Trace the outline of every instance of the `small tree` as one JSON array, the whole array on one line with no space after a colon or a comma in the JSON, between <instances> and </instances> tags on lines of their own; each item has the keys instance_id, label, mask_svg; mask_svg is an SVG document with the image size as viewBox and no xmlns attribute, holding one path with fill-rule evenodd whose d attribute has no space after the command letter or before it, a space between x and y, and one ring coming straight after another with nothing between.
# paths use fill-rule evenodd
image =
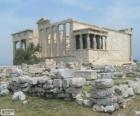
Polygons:
<instances>
[{"instance_id":1,"label":"small tree","mask_svg":"<svg viewBox=\"0 0 140 116\"><path fill-rule=\"evenodd\" d=\"M16 64L22 64L20 63L24 62L25 58L24 60L25 54L24 50L19 48L19 49L16 50L15 55L14 62L13 60L14 64L18 65Z\"/></svg>"},{"instance_id":2,"label":"small tree","mask_svg":"<svg viewBox=\"0 0 140 116\"><path fill-rule=\"evenodd\" d=\"M25 50L20 48L16 50L14 61L15 66L16 65L19 65L23 63L30 64L32 64L40 62L41 59L36 56L35 53L36 52L41 52L41 48L39 44L36 46L35 47L33 43L31 43Z\"/></svg>"}]
</instances>

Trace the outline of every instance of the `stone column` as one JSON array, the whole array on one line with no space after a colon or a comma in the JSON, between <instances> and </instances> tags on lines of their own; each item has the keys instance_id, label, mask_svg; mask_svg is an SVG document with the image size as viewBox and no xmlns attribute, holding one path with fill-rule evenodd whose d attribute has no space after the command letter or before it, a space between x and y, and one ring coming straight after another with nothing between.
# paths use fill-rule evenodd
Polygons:
<instances>
[{"instance_id":1,"label":"stone column","mask_svg":"<svg viewBox=\"0 0 140 116\"><path fill-rule=\"evenodd\" d=\"M45 36L46 32L46 29L45 28L41 30L41 34L42 42L42 57L45 58L46 56L46 41L44 40L46 40ZM28 44L29 46L29 42L28 40Z\"/></svg>"},{"instance_id":2,"label":"stone column","mask_svg":"<svg viewBox=\"0 0 140 116\"><path fill-rule=\"evenodd\" d=\"M57 26L54 26L53 32L54 36L54 44L53 49L55 58L57 55Z\"/></svg>"},{"instance_id":3,"label":"stone column","mask_svg":"<svg viewBox=\"0 0 140 116\"><path fill-rule=\"evenodd\" d=\"M22 50L23 47L23 43L21 39L20 41L20 47Z\"/></svg>"},{"instance_id":4,"label":"stone column","mask_svg":"<svg viewBox=\"0 0 140 116\"><path fill-rule=\"evenodd\" d=\"M45 56L48 57L48 27L45 32Z\"/></svg>"},{"instance_id":5,"label":"stone column","mask_svg":"<svg viewBox=\"0 0 140 116\"><path fill-rule=\"evenodd\" d=\"M82 34L80 34L80 49L83 49L83 43L82 38Z\"/></svg>"},{"instance_id":6,"label":"stone column","mask_svg":"<svg viewBox=\"0 0 140 116\"><path fill-rule=\"evenodd\" d=\"M100 39L100 47L103 51L104 47L104 46L103 43L104 45L103 40L103 36L101 34Z\"/></svg>"},{"instance_id":7,"label":"stone column","mask_svg":"<svg viewBox=\"0 0 140 116\"><path fill-rule=\"evenodd\" d=\"M91 45L90 41L89 32L87 35L87 49L90 49L90 43Z\"/></svg>"},{"instance_id":8,"label":"stone column","mask_svg":"<svg viewBox=\"0 0 140 116\"><path fill-rule=\"evenodd\" d=\"M73 39L74 35L73 34L73 22L70 22L70 31L69 42L70 40L69 44L70 42L69 51L70 49L69 54L73 53L73 51L75 48L74 47L75 43L75 39Z\"/></svg>"},{"instance_id":9,"label":"stone column","mask_svg":"<svg viewBox=\"0 0 140 116\"><path fill-rule=\"evenodd\" d=\"M96 51L97 48L96 37L95 33L93 38L94 42L94 48Z\"/></svg>"},{"instance_id":10,"label":"stone column","mask_svg":"<svg viewBox=\"0 0 140 116\"><path fill-rule=\"evenodd\" d=\"M107 50L107 37L105 35L105 50Z\"/></svg>"},{"instance_id":11,"label":"stone column","mask_svg":"<svg viewBox=\"0 0 140 116\"><path fill-rule=\"evenodd\" d=\"M26 48L29 47L30 43L29 44L29 40L26 39L25 42L26 40Z\"/></svg>"},{"instance_id":12,"label":"stone column","mask_svg":"<svg viewBox=\"0 0 140 116\"><path fill-rule=\"evenodd\" d=\"M25 48L23 49L26 49L26 40L24 40L24 46Z\"/></svg>"},{"instance_id":13,"label":"stone column","mask_svg":"<svg viewBox=\"0 0 140 116\"><path fill-rule=\"evenodd\" d=\"M41 57L44 58L44 47L45 47L43 43L44 42L43 39L44 39L43 36L43 29L39 29L39 32L40 44L42 47L41 53ZM26 45L28 48L29 43L30 42L26 40Z\"/></svg>"},{"instance_id":14,"label":"stone column","mask_svg":"<svg viewBox=\"0 0 140 116\"><path fill-rule=\"evenodd\" d=\"M91 34L90 38L89 42L90 40L90 48L94 49L94 36L95 35Z\"/></svg>"},{"instance_id":15,"label":"stone column","mask_svg":"<svg viewBox=\"0 0 140 116\"><path fill-rule=\"evenodd\" d=\"M15 58L16 47L16 43L18 42L14 41L13 42L13 58Z\"/></svg>"},{"instance_id":16,"label":"stone column","mask_svg":"<svg viewBox=\"0 0 140 116\"><path fill-rule=\"evenodd\" d=\"M59 54L60 48L60 36L59 29L59 25L57 25L57 35L56 33L57 37L56 35L57 39L57 56L60 56L60 52Z\"/></svg>"},{"instance_id":17,"label":"stone column","mask_svg":"<svg viewBox=\"0 0 140 116\"><path fill-rule=\"evenodd\" d=\"M95 43L94 37L95 35L93 33L92 38L93 44L93 48L91 49L94 49Z\"/></svg>"},{"instance_id":18,"label":"stone column","mask_svg":"<svg viewBox=\"0 0 140 116\"><path fill-rule=\"evenodd\" d=\"M132 41L133 43L132 38L132 33L130 36L130 58L129 59L132 63L133 61L133 46L131 45L133 45Z\"/></svg>"},{"instance_id":19,"label":"stone column","mask_svg":"<svg viewBox=\"0 0 140 116\"><path fill-rule=\"evenodd\" d=\"M104 36L102 36L103 40L103 50L106 50L106 37Z\"/></svg>"},{"instance_id":20,"label":"stone column","mask_svg":"<svg viewBox=\"0 0 140 116\"><path fill-rule=\"evenodd\" d=\"M104 38L105 37L101 36L102 40L102 44L103 48L102 48L104 51Z\"/></svg>"},{"instance_id":21,"label":"stone column","mask_svg":"<svg viewBox=\"0 0 140 116\"><path fill-rule=\"evenodd\" d=\"M63 24L63 47L64 45L63 51L63 55L66 55L66 24Z\"/></svg>"},{"instance_id":22,"label":"stone column","mask_svg":"<svg viewBox=\"0 0 140 116\"><path fill-rule=\"evenodd\" d=\"M101 39L101 35L99 35L99 49L101 49L101 45L102 41Z\"/></svg>"},{"instance_id":23,"label":"stone column","mask_svg":"<svg viewBox=\"0 0 140 116\"><path fill-rule=\"evenodd\" d=\"M53 27L50 27L50 56L53 57L53 42L54 38L53 33Z\"/></svg>"}]
</instances>

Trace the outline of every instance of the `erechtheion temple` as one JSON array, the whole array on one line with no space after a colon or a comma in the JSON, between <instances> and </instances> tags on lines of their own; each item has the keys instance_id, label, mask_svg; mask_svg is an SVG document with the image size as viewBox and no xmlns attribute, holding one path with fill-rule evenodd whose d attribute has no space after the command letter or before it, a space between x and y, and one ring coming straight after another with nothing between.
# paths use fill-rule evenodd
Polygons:
<instances>
[{"instance_id":1,"label":"erechtheion temple","mask_svg":"<svg viewBox=\"0 0 140 116\"><path fill-rule=\"evenodd\" d=\"M129 29L115 30L84 23L71 19L69 19L54 23L50 22L50 20L42 18L37 22L38 27L38 31L36 32L30 29L16 33L12 34L13 38L13 51L14 55L17 47L26 48L30 42L37 44L38 43L42 46L42 51L41 55L43 59L52 59L57 62L77 62L81 64L83 63L104 64L119 64L130 63L133 61L132 52L132 33L133 29L131 28ZM15 45L19 42L21 42L19 46Z\"/></svg>"}]
</instances>

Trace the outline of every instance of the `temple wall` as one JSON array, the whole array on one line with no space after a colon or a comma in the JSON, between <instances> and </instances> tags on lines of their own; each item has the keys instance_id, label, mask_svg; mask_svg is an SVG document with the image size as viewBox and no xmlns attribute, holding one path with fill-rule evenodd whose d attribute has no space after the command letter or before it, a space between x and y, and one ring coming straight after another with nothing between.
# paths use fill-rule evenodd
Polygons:
<instances>
[{"instance_id":1,"label":"temple wall","mask_svg":"<svg viewBox=\"0 0 140 116\"><path fill-rule=\"evenodd\" d=\"M103 64L101 63L108 63L106 64L110 63L115 64L118 62L119 63L126 63L130 62L130 50L131 52L130 47L130 39L129 35L125 34L118 33L113 31L109 31L107 39L107 47L105 51L103 50L98 50L92 51L94 50L89 50L89 61L92 62Z\"/></svg>"}]
</instances>

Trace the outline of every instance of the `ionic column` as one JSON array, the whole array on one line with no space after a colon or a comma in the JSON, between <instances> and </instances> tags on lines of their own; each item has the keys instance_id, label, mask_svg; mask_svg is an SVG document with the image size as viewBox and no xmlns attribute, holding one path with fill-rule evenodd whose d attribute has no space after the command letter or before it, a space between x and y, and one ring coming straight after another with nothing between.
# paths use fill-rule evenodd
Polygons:
<instances>
[{"instance_id":1,"label":"ionic column","mask_svg":"<svg viewBox=\"0 0 140 116\"><path fill-rule=\"evenodd\" d=\"M97 48L96 37L95 33L93 38L94 42L94 48L96 51Z\"/></svg>"},{"instance_id":2,"label":"ionic column","mask_svg":"<svg viewBox=\"0 0 140 116\"><path fill-rule=\"evenodd\" d=\"M53 42L54 38L53 33L53 27L50 27L50 32L51 30L50 34L51 38L50 36L50 52L52 58L53 56Z\"/></svg>"},{"instance_id":3,"label":"ionic column","mask_svg":"<svg viewBox=\"0 0 140 116\"><path fill-rule=\"evenodd\" d=\"M90 49L90 38L88 33L87 36L87 49Z\"/></svg>"},{"instance_id":4,"label":"ionic column","mask_svg":"<svg viewBox=\"0 0 140 116\"><path fill-rule=\"evenodd\" d=\"M133 44L132 41L133 43L132 38L132 33L130 36L130 59L129 60L133 62L133 51L132 46L133 48Z\"/></svg>"},{"instance_id":5,"label":"ionic column","mask_svg":"<svg viewBox=\"0 0 140 116\"><path fill-rule=\"evenodd\" d=\"M100 49L104 50L102 49L104 49L103 40L103 36L101 34L100 39Z\"/></svg>"},{"instance_id":6,"label":"ionic column","mask_svg":"<svg viewBox=\"0 0 140 116\"><path fill-rule=\"evenodd\" d=\"M21 39L20 44L20 48L22 49L23 48L23 44Z\"/></svg>"},{"instance_id":7,"label":"ionic column","mask_svg":"<svg viewBox=\"0 0 140 116\"><path fill-rule=\"evenodd\" d=\"M41 57L44 58L44 49L45 47L43 43L44 43L43 39L44 41L43 34L43 29L40 29L39 32L40 44L42 47L41 53ZM26 45L28 48L29 44L29 41L26 40Z\"/></svg>"},{"instance_id":8,"label":"ionic column","mask_svg":"<svg viewBox=\"0 0 140 116\"><path fill-rule=\"evenodd\" d=\"M105 50L107 50L107 42L106 44L107 40L107 37L104 37L104 41L105 47L104 46Z\"/></svg>"},{"instance_id":9,"label":"ionic column","mask_svg":"<svg viewBox=\"0 0 140 116\"><path fill-rule=\"evenodd\" d=\"M93 35L92 38L93 43L91 44L93 44L93 48L91 49L94 49L95 43L94 36L96 35Z\"/></svg>"},{"instance_id":10,"label":"ionic column","mask_svg":"<svg viewBox=\"0 0 140 116\"><path fill-rule=\"evenodd\" d=\"M24 40L24 49L26 49L26 40Z\"/></svg>"},{"instance_id":11,"label":"ionic column","mask_svg":"<svg viewBox=\"0 0 140 116\"><path fill-rule=\"evenodd\" d=\"M105 50L105 38L106 37L102 36L103 42L103 50Z\"/></svg>"},{"instance_id":12,"label":"ionic column","mask_svg":"<svg viewBox=\"0 0 140 116\"><path fill-rule=\"evenodd\" d=\"M92 48L94 48L94 36L95 35L91 34L90 39L90 48L94 49Z\"/></svg>"},{"instance_id":13,"label":"ionic column","mask_svg":"<svg viewBox=\"0 0 140 116\"><path fill-rule=\"evenodd\" d=\"M71 54L71 53L74 49L75 42L74 44L75 41L71 38L73 38L73 22L70 22L70 34L69 38L70 40L69 39L70 43L69 51L70 49L69 53Z\"/></svg>"},{"instance_id":14,"label":"ionic column","mask_svg":"<svg viewBox=\"0 0 140 116\"><path fill-rule=\"evenodd\" d=\"M45 37L46 31L45 33L46 29L42 29L41 32L42 44L42 55L44 59L46 56L46 35ZM27 42L29 47L30 44L29 41Z\"/></svg>"},{"instance_id":15,"label":"ionic column","mask_svg":"<svg viewBox=\"0 0 140 116\"><path fill-rule=\"evenodd\" d=\"M66 53L66 24L64 24L63 27L63 46L64 44L63 55L67 54Z\"/></svg>"},{"instance_id":16,"label":"ionic column","mask_svg":"<svg viewBox=\"0 0 140 116\"><path fill-rule=\"evenodd\" d=\"M102 41L101 39L101 35L99 35L99 49L101 49L101 45Z\"/></svg>"},{"instance_id":17,"label":"ionic column","mask_svg":"<svg viewBox=\"0 0 140 116\"><path fill-rule=\"evenodd\" d=\"M46 29L44 33L46 33L43 35L47 35L43 38L45 38L45 56L48 57L49 57L48 49L49 51L48 46L48 29Z\"/></svg>"},{"instance_id":18,"label":"ionic column","mask_svg":"<svg viewBox=\"0 0 140 116\"><path fill-rule=\"evenodd\" d=\"M26 48L29 47L30 43L29 44L29 40L26 39L25 42L26 40Z\"/></svg>"},{"instance_id":19,"label":"ionic column","mask_svg":"<svg viewBox=\"0 0 140 116\"><path fill-rule=\"evenodd\" d=\"M80 34L80 49L83 49L83 43L82 38L82 34Z\"/></svg>"},{"instance_id":20,"label":"ionic column","mask_svg":"<svg viewBox=\"0 0 140 116\"><path fill-rule=\"evenodd\" d=\"M13 41L13 58L15 57L16 47L16 43L18 42Z\"/></svg>"},{"instance_id":21,"label":"ionic column","mask_svg":"<svg viewBox=\"0 0 140 116\"><path fill-rule=\"evenodd\" d=\"M53 28L54 32L53 31L54 36L54 43L53 41L54 45L53 47L54 55L55 56L57 56L57 26L54 26L54 30Z\"/></svg>"},{"instance_id":22,"label":"ionic column","mask_svg":"<svg viewBox=\"0 0 140 116\"><path fill-rule=\"evenodd\" d=\"M56 33L57 37L56 35L57 39L57 56L60 56L60 52L59 54L60 48L60 38L59 29L59 25L57 25L57 32Z\"/></svg>"}]
</instances>

